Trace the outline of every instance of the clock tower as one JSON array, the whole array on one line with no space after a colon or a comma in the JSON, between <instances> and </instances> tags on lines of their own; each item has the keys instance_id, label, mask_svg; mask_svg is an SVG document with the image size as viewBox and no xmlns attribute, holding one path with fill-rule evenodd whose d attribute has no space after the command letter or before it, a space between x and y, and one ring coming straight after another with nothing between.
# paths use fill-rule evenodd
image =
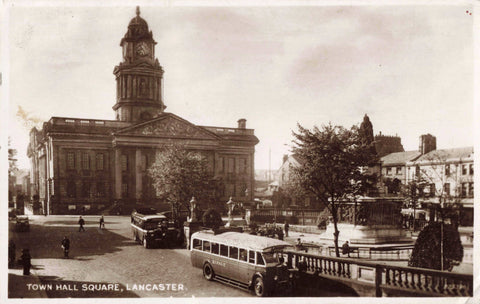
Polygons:
<instances>
[{"instance_id":1,"label":"clock tower","mask_svg":"<svg viewBox=\"0 0 480 304\"><path fill-rule=\"evenodd\" d=\"M122 48L123 60L114 70L117 84L117 94L116 103L113 107L117 120L131 122L139 122L149 120L162 113L166 107L163 102L163 70L155 56L155 47L156 43L153 39L151 30L149 31L147 22L140 17L140 10L137 5L136 16L130 22L128 26L128 30L120 44Z\"/></svg>"}]
</instances>

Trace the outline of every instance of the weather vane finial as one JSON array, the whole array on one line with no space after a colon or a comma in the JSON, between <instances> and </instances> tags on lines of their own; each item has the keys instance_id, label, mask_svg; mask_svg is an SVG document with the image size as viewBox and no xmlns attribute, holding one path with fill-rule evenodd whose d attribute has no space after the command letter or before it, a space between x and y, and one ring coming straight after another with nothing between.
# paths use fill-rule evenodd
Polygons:
<instances>
[{"instance_id":1,"label":"weather vane finial","mask_svg":"<svg viewBox=\"0 0 480 304\"><path fill-rule=\"evenodd\" d=\"M140 7L138 6L136 6L136 15L139 16L140 14Z\"/></svg>"}]
</instances>

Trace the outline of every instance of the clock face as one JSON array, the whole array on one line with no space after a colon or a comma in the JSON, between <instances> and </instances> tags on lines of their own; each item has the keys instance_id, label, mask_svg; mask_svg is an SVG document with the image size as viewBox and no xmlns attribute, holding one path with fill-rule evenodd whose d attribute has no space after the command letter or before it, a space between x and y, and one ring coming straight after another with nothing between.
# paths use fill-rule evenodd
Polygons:
<instances>
[{"instance_id":1,"label":"clock face","mask_svg":"<svg viewBox=\"0 0 480 304\"><path fill-rule=\"evenodd\" d=\"M137 45L136 49L136 53L140 56L146 56L150 54L150 49L147 43L145 42L141 42Z\"/></svg>"}]
</instances>

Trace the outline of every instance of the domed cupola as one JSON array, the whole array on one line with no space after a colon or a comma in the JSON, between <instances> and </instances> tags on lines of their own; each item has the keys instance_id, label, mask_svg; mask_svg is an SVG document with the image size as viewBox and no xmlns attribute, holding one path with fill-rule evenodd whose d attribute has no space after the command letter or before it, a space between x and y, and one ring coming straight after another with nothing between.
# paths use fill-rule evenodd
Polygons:
<instances>
[{"instance_id":1,"label":"domed cupola","mask_svg":"<svg viewBox=\"0 0 480 304\"><path fill-rule=\"evenodd\" d=\"M121 42L121 47L125 40L130 41L135 41L141 39L151 39L153 40L151 30L149 33L148 25L146 21L142 18L140 16L140 10L138 6L137 5L136 14L137 16L133 18L130 22L128 26L128 30Z\"/></svg>"},{"instance_id":2,"label":"domed cupola","mask_svg":"<svg viewBox=\"0 0 480 304\"><path fill-rule=\"evenodd\" d=\"M162 113L166 107L163 102L162 90L163 82L163 70L155 56L155 47L156 43L146 21L140 17L140 10L137 5L136 16L129 23L127 32L121 40L120 45L122 47L123 61L114 69L114 73L117 83L117 101L113 108L116 112L116 120L136 122L153 118Z\"/></svg>"}]
</instances>

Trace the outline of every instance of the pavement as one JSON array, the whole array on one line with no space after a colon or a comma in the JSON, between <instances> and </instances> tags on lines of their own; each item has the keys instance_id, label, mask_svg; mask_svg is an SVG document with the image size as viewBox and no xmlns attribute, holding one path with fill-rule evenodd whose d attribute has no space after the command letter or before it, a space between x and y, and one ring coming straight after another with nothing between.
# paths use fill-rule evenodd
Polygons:
<instances>
[{"instance_id":1,"label":"pavement","mask_svg":"<svg viewBox=\"0 0 480 304\"><path fill-rule=\"evenodd\" d=\"M46 291L42 290L39 290L39 288L42 284L35 270L31 270L31 275L23 275L23 270L20 266L13 269L9 269L8 278L8 282L9 286L8 291L8 298L48 298ZM14 285L18 288L13 288Z\"/></svg>"}]
</instances>

